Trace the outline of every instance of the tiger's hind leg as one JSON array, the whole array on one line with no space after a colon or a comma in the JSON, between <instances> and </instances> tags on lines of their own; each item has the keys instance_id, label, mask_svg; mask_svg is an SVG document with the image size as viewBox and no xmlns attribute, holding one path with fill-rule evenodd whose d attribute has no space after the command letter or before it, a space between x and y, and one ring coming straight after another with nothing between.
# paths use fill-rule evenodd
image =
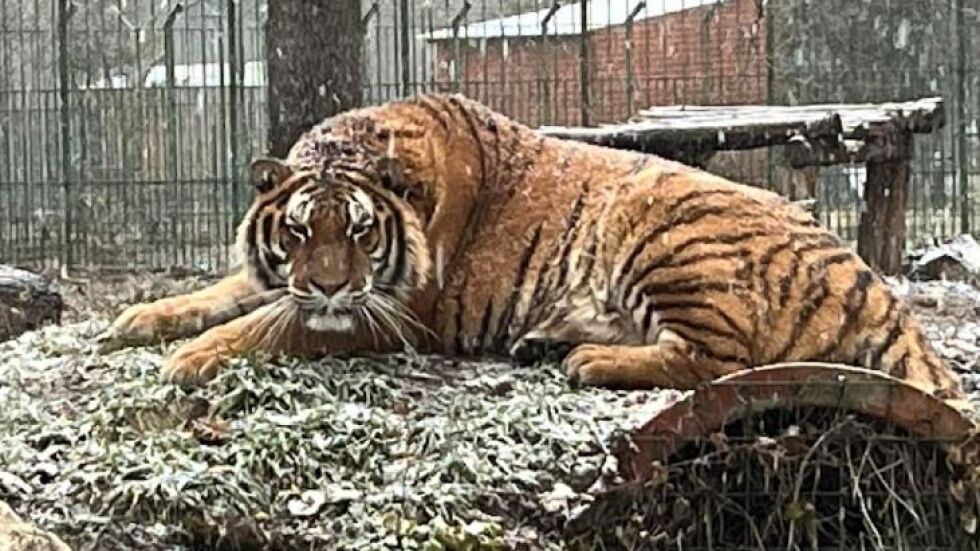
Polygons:
<instances>
[{"instance_id":1,"label":"tiger's hind leg","mask_svg":"<svg viewBox=\"0 0 980 551\"><path fill-rule=\"evenodd\" d=\"M584 385L618 388L643 389L657 387L663 388L692 389L701 383L744 368L740 363L722 361L697 355L693 345L675 332L665 329L660 332L656 344L644 345L611 345L581 344L571 351L564 363L569 378Z\"/></svg>"}]
</instances>

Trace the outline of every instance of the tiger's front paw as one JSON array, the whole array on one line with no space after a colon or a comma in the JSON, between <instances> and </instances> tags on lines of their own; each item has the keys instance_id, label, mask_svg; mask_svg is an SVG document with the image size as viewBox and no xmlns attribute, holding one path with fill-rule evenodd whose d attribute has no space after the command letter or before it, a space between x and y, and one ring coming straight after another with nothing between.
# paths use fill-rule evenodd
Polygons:
<instances>
[{"instance_id":1,"label":"tiger's front paw","mask_svg":"<svg viewBox=\"0 0 980 551\"><path fill-rule=\"evenodd\" d=\"M566 373L571 382L590 386L606 386L615 384L620 377L619 357L607 346L584 344L573 349L563 362Z\"/></svg>"},{"instance_id":2,"label":"tiger's front paw","mask_svg":"<svg viewBox=\"0 0 980 551\"><path fill-rule=\"evenodd\" d=\"M148 344L164 335L171 325L170 318L170 312L154 303L142 303L130 306L120 314L106 330L96 337L96 341L100 344L103 351L128 346L135 346Z\"/></svg>"},{"instance_id":3,"label":"tiger's front paw","mask_svg":"<svg viewBox=\"0 0 980 551\"><path fill-rule=\"evenodd\" d=\"M162 300L152 303L143 303L130 306L117 317L108 329L95 338L103 352L128 346L141 346L164 340L173 340L185 336L199 325L197 316L188 317L186 313L182 314L172 303L166 300Z\"/></svg>"},{"instance_id":4,"label":"tiger's front paw","mask_svg":"<svg viewBox=\"0 0 980 551\"><path fill-rule=\"evenodd\" d=\"M552 362L557 363L566 358L574 344L552 339L534 333L530 333L520 339L511 346L509 353L514 360L523 365L529 365L539 362Z\"/></svg>"},{"instance_id":5,"label":"tiger's front paw","mask_svg":"<svg viewBox=\"0 0 980 551\"><path fill-rule=\"evenodd\" d=\"M165 380L182 386L200 386L215 378L220 369L228 361L228 356L222 348L211 343L193 341L178 348L165 362L162 373Z\"/></svg>"}]
</instances>

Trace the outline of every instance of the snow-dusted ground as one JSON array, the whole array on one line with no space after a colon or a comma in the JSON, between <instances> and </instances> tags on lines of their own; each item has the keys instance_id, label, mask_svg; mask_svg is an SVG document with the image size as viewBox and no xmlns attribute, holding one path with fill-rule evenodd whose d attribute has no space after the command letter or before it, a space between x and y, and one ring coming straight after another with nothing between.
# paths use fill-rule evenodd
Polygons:
<instances>
[{"instance_id":1,"label":"snow-dusted ground","mask_svg":"<svg viewBox=\"0 0 980 551\"><path fill-rule=\"evenodd\" d=\"M550 366L516 368L501 362L470 362L437 357L340 360L262 364L235 363L209 388L188 393L157 380L164 349L136 348L99 355L88 338L107 324L106 314L74 297L71 324L44 329L0 345L0 499L9 502L18 512L65 537L71 544L102 549L172 549L175 542L199 541L222 533L251 542L257 534L277 538L280 545L317 545L325 549L342 542L355 548L419 548L433 541L480 541L548 547L570 509L583 499L582 492L603 468L611 434L630 427L679 394L675 392L614 392L595 389L572 390L559 370ZM977 369L980 340L980 291L958 283L895 281L894 285L911 302L941 354L958 370L980 404ZM152 298L160 289L113 296L115 303ZM105 301L90 293L88 299L104 306Z\"/></svg>"},{"instance_id":2,"label":"snow-dusted ground","mask_svg":"<svg viewBox=\"0 0 980 551\"><path fill-rule=\"evenodd\" d=\"M937 351L960 376L967 391L971 392L973 402L980 404L980 290L966 283L933 281L921 282L911 282L904 280L890 280L892 285L911 305Z\"/></svg>"}]
</instances>

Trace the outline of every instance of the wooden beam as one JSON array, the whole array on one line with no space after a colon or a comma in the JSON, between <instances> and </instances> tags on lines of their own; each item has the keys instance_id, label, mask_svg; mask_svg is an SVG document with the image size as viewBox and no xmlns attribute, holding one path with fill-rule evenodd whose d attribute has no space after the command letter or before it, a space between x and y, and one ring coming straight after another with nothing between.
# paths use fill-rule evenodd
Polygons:
<instances>
[{"instance_id":1,"label":"wooden beam","mask_svg":"<svg viewBox=\"0 0 980 551\"><path fill-rule=\"evenodd\" d=\"M831 113L839 114L847 137L858 137L876 124L900 121L903 129L913 133L930 133L942 127L944 123L943 101L941 97L933 97L904 102L866 103L862 104L810 104L793 106L763 105L709 106L688 105L656 107L643 110L631 118L631 122L660 121L671 119L689 120L707 116L735 119L754 116L764 113L769 117L788 120L817 117Z\"/></svg>"},{"instance_id":2,"label":"wooden beam","mask_svg":"<svg viewBox=\"0 0 980 551\"><path fill-rule=\"evenodd\" d=\"M708 114L682 119L669 119L596 127L540 127L539 132L549 136L622 149L628 149L651 153L674 159L697 157L704 154L722 150L743 150L785 144L805 136L809 139L825 138L829 140L842 134L841 118L834 114L822 114L789 119L773 117L766 113L758 113L733 119L723 115Z\"/></svg>"},{"instance_id":3,"label":"wooden beam","mask_svg":"<svg viewBox=\"0 0 980 551\"><path fill-rule=\"evenodd\" d=\"M712 151L749 149L786 145L791 166L821 166L854 162L900 161L905 149L895 146L896 135L933 132L944 124L942 98L927 98L908 102L873 104L824 104L793 106L752 105L730 106L670 106L642 110L627 123L596 127L543 127L538 130L545 135L623 149L642 151L685 162L700 159Z\"/></svg>"},{"instance_id":4,"label":"wooden beam","mask_svg":"<svg viewBox=\"0 0 980 551\"><path fill-rule=\"evenodd\" d=\"M849 163L879 163L909 160L910 151L900 145L909 133L890 125L887 131L879 131L863 140L853 140L833 141L819 140L809 141L805 140L791 141L786 147L786 157L790 165L796 169L811 166L828 166Z\"/></svg>"}]
</instances>

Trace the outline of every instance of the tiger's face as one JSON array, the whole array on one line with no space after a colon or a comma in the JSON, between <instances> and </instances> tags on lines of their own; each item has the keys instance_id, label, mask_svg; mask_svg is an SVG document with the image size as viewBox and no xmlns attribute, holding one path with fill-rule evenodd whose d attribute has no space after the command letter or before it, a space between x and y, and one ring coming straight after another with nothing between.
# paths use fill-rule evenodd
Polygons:
<instances>
[{"instance_id":1,"label":"tiger's face","mask_svg":"<svg viewBox=\"0 0 980 551\"><path fill-rule=\"evenodd\" d=\"M248 215L240 239L254 274L268 286L287 288L307 327L317 331L353 331L361 322L373 329L396 324L405 310L404 305L414 291L421 289L427 281L428 263L427 245L418 220L404 202L382 188L361 182L356 184L334 176L324 177L311 172L295 172L280 161L262 160L252 164L251 173L259 195Z\"/></svg>"}]
</instances>

